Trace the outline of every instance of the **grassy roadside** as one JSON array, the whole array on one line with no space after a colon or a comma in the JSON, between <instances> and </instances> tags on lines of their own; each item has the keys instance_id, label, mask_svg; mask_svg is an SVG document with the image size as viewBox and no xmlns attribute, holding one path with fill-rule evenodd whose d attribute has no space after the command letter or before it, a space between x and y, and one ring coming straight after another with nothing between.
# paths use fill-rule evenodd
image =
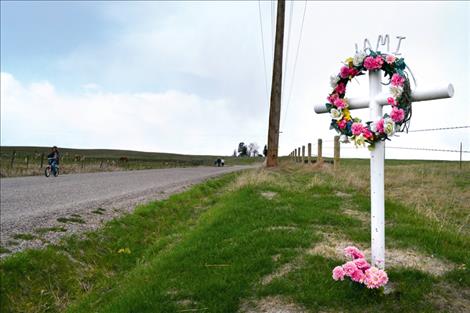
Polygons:
<instances>
[{"instance_id":1,"label":"grassy roadside","mask_svg":"<svg viewBox=\"0 0 470 313\"><path fill-rule=\"evenodd\" d=\"M376 312L465 312L470 296L470 237L452 228L442 228L439 222L401 202L390 199L387 203L387 245L396 263L391 262L388 271L395 290L388 296L331 280L331 269L344 260L336 253L343 245L352 243L364 248L369 247L368 194L327 168L321 170L287 163L278 171L253 170L208 181L170 199L139 207L135 213L112 222L100 231L69 239L61 245L38 251L26 251L2 261L0 271L2 277L1 312L182 312L186 310L213 312L259 312L264 307L283 309L287 312Z\"/></svg>"}]
</instances>

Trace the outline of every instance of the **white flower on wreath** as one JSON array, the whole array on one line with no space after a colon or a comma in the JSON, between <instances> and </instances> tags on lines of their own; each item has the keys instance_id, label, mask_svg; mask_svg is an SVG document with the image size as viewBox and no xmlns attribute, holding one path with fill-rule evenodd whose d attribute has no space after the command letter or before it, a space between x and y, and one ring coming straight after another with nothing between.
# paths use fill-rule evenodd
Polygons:
<instances>
[{"instance_id":1,"label":"white flower on wreath","mask_svg":"<svg viewBox=\"0 0 470 313\"><path fill-rule=\"evenodd\" d=\"M330 110L330 114L332 118L332 119L336 120L340 120L343 116L343 114L342 110L333 108Z\"/></svg>"},{"instance_id":2,"label":"white flower on wreath","mask_svg":"<svg viewBox=\"0 0 470 313\"><path fill-rule=\"evenodd\" d=\"M335 88L337 85L340 79L340 77L336 75L332 75L331 77L330 75L330 84L332 88Z\"/></svg>"},{"instance_id":3,"label":"white flower on wreath","mask_svg":"<svg viewBox=\"0 0 470 313\"><path fill-rule=\"evenodd\" d=\"M392 136L395 132L395 122L390 118L385 118L384 121L384 131L387 136Z\"/></svg>"},{"instance_id":4,"label":"white flower on wreath","mask_svg":"<svg viewBox=\"0 0 470 313\"><path fill-rule=\"evenodd\" d=\"M392 95L395 99L399 98L403 92L403 87L399 86L391 86L390 89L390 91Z\"/></svg>"},{"instance_id":5,"label":"white flower on wreath","mask_svg":"<svg viewBox=\"0 0 470 313\"><path fill-rule=\"evenodd\" d=\"M349 139L347 135L342 134L340 137L340 139L339 139L341 143L349 143Z\"/></svg>"},{"instance_id":6,"label":"white flower on wreath","mask_svg":"<svg viewBox=\"0 0 470 313\"><path fill-rule=\"evenodd\" d=\"M363 134L361 134L354 137L354 142L357 148L359 146L364 146L365 144L365 136L364 138Z\"/></svg>"},{"instance_id":7,"label":"white flower on wreath","mask_svg":"<svg viewBox=\"0 0 470 313\"><path fill-rule=\"evenodd\" d=\"M359 51L354 55L353 60L353 65L356 66L360 66L367 55L366 54L364 51Z\"/></svg>"},{"instance_id":8,"label":"white flower on wreath","mask_svg":"<svg viewBox=\"0 0 470 313\"><path fill-rule=\"evenodd\" d=\"M370 125L370 130L374 133L378 133L377 130L377 122L372 122Z\"/></svg>"}]
</instances>

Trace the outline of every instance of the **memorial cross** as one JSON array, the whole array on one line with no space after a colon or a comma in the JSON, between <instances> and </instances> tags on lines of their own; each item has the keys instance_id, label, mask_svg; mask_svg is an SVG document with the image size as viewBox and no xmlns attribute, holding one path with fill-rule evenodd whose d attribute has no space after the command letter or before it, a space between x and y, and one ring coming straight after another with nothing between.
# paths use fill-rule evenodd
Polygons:
<instances>
[{"instance_id":1,"label":"memorial cross","mask_svg":"<svg viewBox=\"0 0 470 313\"><path fill-rule=\"evenodd\" d=\"M372 265L381 269L385 269L385 222L384 215L385 211L384 194L384 174L385 142L381 141L375 144L375 148L370 153L370 181L371 203L371 251ZM392 95L381 92L382 87L380 70L369 71L369 98L348 98L349 110L354 109L369 108L370 121L376 121L383 117L382 106L388 105L387 100ZM412 102L416 102L448 98L452 97L454 93L454 89L451 83L446 85L430 89L414 90L411 95ZM330 113L325 105L315 105L314 109L316 113Z\"/></svg>"}]
</instances>

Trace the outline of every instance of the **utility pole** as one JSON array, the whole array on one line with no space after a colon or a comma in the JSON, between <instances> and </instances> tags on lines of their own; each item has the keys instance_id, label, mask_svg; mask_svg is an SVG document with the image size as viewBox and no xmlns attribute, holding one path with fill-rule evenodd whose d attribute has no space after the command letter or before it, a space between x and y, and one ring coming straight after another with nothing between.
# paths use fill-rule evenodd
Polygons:
<instances>
[{"instance_id":1,"label":"utility pole","mask_svg":"<svg viewBox=\"0 0 470 313\"><path fill-rule=\"evenodd\" d=\"M276 167L278 164L278 156L279 134L280 123L281 103L282 77L283 44L284 36L285 3L285 0L278 0L277 11L276 27L275 48L273 66L273 71L271 92L269 121L268 140L268 153L266 167Z\"/></svg>"}]
</instances>

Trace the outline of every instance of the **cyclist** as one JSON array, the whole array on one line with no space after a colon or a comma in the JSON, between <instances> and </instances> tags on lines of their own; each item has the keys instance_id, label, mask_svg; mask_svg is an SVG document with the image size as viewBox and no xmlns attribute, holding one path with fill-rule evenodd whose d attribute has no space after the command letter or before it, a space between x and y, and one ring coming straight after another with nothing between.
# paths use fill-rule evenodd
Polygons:
<instances>
[{"instance_id":1,"label":"cyclist","mask_svg":"<svg viewBox=\"0 0 470 313\"><path fill-rule=\"evenodd\" d=\"M52 170L55 172L56 169L59 164L60 158L59 150L58 150L57 146L53 146L51 150L51 153L47 156L49 165L50 165Z\"/></svg>"}]
</instances>

